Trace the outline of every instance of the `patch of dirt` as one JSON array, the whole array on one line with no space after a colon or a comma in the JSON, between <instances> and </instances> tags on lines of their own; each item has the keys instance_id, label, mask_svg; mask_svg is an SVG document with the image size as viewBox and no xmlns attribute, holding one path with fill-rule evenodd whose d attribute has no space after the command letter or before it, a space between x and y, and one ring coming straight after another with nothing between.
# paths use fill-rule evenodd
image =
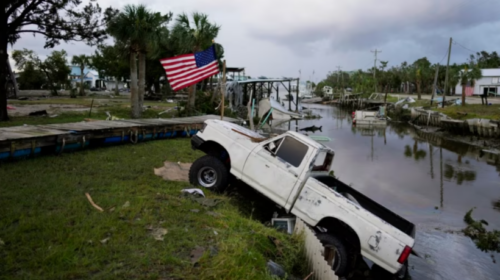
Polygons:
<instances>
[{"instance_id":1,"label":"patch of dirt","mask_svg":"<svg viewBox=\"0 0 500 280\"><path fill-rule=\"evenodd\" d=\"M39 104L21 105L15 104L17 105L8 105L15 108L11 110L9 108L8 112L10 116L28 116L31 112L43 110L46 110L49 115L58 114L62 112L84 112L89 110L90 108L86 106L81 105L67 104Z\"/></svg>"},{"instance_id":2,"label":"patch of dirt","mask_svg":"<svg viewBox=\"0 0 500 280\"><path fill-rule=\"evenodd\" d=\"M190 166L191 168L192 163L182 163L178 162L178 163L166 161L165 163L164 161L164 166L159 168L155 168L154 171L155 175L162 177L164 180L171 181L182 181L187 182L189 181L188 177Z\"/></svg>"}]
</instances>

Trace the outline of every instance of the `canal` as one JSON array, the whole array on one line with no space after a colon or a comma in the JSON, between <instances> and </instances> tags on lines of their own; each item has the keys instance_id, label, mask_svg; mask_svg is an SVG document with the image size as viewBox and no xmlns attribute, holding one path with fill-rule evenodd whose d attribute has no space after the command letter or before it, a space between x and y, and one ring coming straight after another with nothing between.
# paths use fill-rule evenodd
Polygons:
<instances>
[{"instance_id":1,"label":"canal","mask_svg":"<svg viewBox=\"0 0 500 280\"><path fill-rule=\"evenodd\" d=\"M332 169L340 179L395 212L416 224L417 228L415 249L422 257L412 256L409 261L411 279L424 280L444 279L448 280L461 279L500 279L500 255L481 252L470 239L460 232L465 226L463 219L466 212L476 206L473 215L474 219L485 219L489 224L488 229L500 229L500 211L494 207L494 202L500 200L500 160L482 157L478 149L448 141L430 141L421 137L410 127L399 125L376 129L353 127L351 123L351 112L326 105L307 104L303 106L314 110L312 114L321 115L321 119L294 121L281 125L282 128L294 130L313 125L322 127L322 131L308 134L327 136L333 140L324 144L336 150Z\"/></svg>"}]
</instances>

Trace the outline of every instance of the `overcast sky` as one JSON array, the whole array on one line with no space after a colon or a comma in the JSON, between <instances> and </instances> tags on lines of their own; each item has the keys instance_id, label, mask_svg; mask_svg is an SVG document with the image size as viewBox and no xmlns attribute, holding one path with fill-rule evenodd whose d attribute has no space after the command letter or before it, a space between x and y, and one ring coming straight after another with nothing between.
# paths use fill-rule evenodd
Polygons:
<instances>
[{"instance_id":1,"label":"overcast sky","mask_svg":"<svg viewBox=\"0 0 500 280\"><path fill-rule=\"evenodd\" d=\"M102 7L112 6L119 9L128 4L146 4L151 10L163 12L173 11L174 15L184 12L190 13L196 11L208 14L211 21L222 26L216 41L223 44L228 67L246 67L246 75L275 77L290 76L298 77L301 69L301 78L318 81L326 76L329 71L336 71L338 65L343 70L367 69L373 65L375 55L370 51L377 49L382 51L378 56L380 60L389 61L389 66L399 64L404 61L412 62L418 58L426 56L432 62L447 63L445 58L450 36L460 45L453 44L451 61L464 62L471 52L483 50L491 51L500 50L500 0L421 0L417 1L401 0L355 0L343 1L321 0L258 0L249 1L233 0L199 0L165 1L156 0L142 1L125 0L121 1L97 0ZM15 45L13 49L29 48L36 51L42 57L52 52L43 48L44 42L43 37L38 35L25 34ZM54 49L65 49L70 55L91 54L95 50L81 43L62 44Z\"/></svg>"}]
</instances>

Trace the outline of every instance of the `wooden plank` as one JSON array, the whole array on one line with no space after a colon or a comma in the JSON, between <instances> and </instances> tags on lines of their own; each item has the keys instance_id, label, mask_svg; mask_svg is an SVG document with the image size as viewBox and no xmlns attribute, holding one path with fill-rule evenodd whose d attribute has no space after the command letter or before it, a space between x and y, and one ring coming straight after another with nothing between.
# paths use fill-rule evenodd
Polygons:
<instances>
[{"instance_id":1,"label":"wooden plank","mask_svg":"<svg viewBox=\"0 0 500 280\"><path fill-rule=\"evenodd\" d=\"M20 139L36 138L40 137L60 135L67 134L67 132L59 130L40 127L38 126L18 126L16 127L12 127L0 128L0 141Z\"/></svg>"},{"instance_id":2,"label":"wooden plank","mask_svg":"<svg viewBox=\"0 0 500 280\"><path fill-rule=\"evenodd\" d=\"M75 131L81 132L82 131L99 130L114 129L121 128L136 127L141 125L126 122L116 121L97 121L93 122L80 122L74 123L54 124L43 125L39 127L50 128L62 130Z\"/></svg>"}]
</instances>

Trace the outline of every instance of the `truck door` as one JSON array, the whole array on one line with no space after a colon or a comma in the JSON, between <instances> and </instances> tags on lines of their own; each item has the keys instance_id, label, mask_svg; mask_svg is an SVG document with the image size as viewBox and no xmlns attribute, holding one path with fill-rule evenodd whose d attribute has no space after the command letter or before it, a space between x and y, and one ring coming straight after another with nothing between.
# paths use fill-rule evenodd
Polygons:
<instances>
[{"instance_id":1,"label":"truck door","mask_svg":"<svg viewBox=\"0 0 500 280\"><path fill-rule=\"evenodd\" d=\"M281 206L285 205L290 194L296 185L301 183L299 179L302 171L304 169L303 165L304 159L308 153L309 146L290 136L285 136L271 142L258 146L252 151L245 164L243 172L243 177L254 185L257 190Z\"/></svg>"}]
</instances>

